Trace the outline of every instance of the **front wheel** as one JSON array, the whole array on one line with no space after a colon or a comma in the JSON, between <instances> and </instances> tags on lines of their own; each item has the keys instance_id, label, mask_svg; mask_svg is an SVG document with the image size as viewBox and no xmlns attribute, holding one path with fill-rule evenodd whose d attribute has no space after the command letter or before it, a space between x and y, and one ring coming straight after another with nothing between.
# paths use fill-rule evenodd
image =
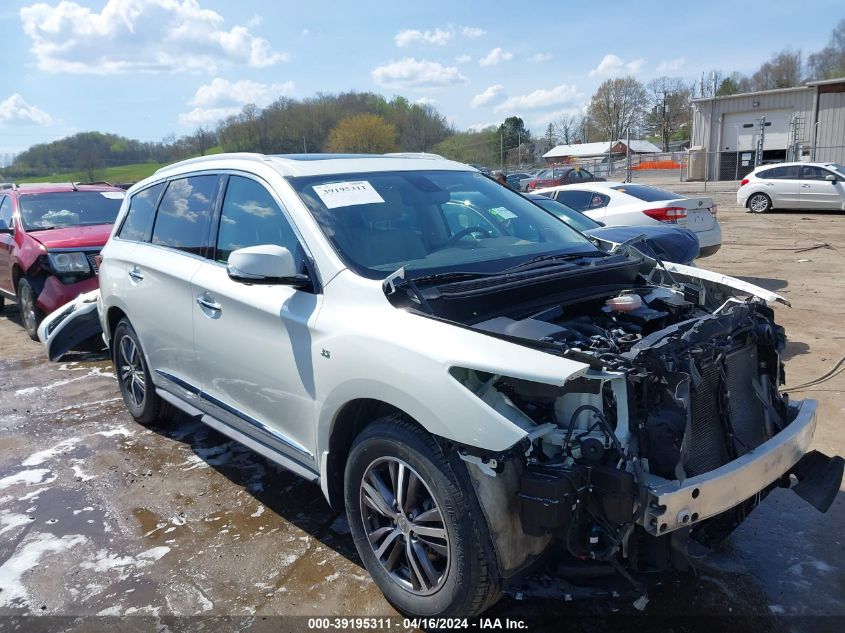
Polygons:
<instances>
[{"instance_id":1,"label":"front wheel","mask_svg":"<svg viewBox=\"0 0 845 633\"><path fill-rule=\"evenodd\" d=\"M44 317L44 313L40 309L37 304L37 296L31 284L28 279L22 278L18 283L17 293L18 301L22 323L27 333L31 339L38 341L38 336L37 332L40 324Z\"/></svg>"},{"instance_id":2,"label":"front wheel","mask_svg":"<svg viewBox=\"0 0 845 633\"><path fill-rule=\"evenodd\" d=\"M133 328L127 319L122 319L115 329L112 348L112 357L121 393L127 408L134 419L141 424L148 425L158 418L163 411L164 403L156 393L141 345Z\"/></svg>"},{"instance_id":3,"label":"front wheel","mask_svg":"<svg viewBox=\"0 0 845 633\"><path fill-rule=\"evenodd\" d=\"M372 423L356 439L351 449L345 472L345 502L348 521L359 554L369 572L389 602L403 614L424 617L468 617L480 613L498 599L498 589L494 579L495 564L487 526L462 463L451 464L431 436L400 416L388 416Z\"/></svg>"},{"instance_id":4,"label":"front wheel","mask_svg":"<svg viewBox=\"0 0 845 633\"><path fill-rule=\"evenodd\" d=\"M772 207L772 203L770 198L766 194L760 193L755 193L748 199L748 208L753 213L767 213Z\"/></svg>"}]
</instances>

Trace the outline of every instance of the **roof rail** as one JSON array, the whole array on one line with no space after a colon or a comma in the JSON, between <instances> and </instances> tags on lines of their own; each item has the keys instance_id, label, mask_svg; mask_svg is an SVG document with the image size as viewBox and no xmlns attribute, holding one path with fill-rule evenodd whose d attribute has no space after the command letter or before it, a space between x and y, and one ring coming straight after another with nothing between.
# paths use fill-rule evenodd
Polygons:
<instances>
[{"instance_id":1,"label":"roof rail","mask_svg":"<svg viewBox=\"0 0 845 633\"><path fill-rule=\"evenodd\" d=\"M384 154L385 156L396 157L414 158L429 159L443 159L445 160L443 156L437 154L426 152L393 152Z\"/></svg>"},{"instance_id":2,"label":"roof rail","mask_svg":"<svg viewBox=\"0 0 845 633\"><path fill-rule=\"evenodd\" d=\"M239 152L237 153L225 153L202 156L187 159L170 164L156 170L155 174L177 167L194 164L230 159L234 159L258 161L264 161L268 159L265 154L246 152Z\"/></svg>"},{"instance_id":3,"label":"roof rail","mask_svg":"<svg viewBox=\"0 0 845 633\"><path fill-rule=\"evenodd\" d=\"M0 184L0 190L9 190L7 189L15 190L19 187L18 186L17 184L13 182L3 182L1 183Z\"/></svg>"},{"instance_id":4,"label":"roof rail","mask_svg":"<svg viewBox=\"0 0 845 633\"><path fill-rule=\"evenodd\" d=\"M90 185L97 185L114 186L113 184L107 181L91 181L89 182L77 182L74 184L83 186Z\"/></svg>"}]
</instances>

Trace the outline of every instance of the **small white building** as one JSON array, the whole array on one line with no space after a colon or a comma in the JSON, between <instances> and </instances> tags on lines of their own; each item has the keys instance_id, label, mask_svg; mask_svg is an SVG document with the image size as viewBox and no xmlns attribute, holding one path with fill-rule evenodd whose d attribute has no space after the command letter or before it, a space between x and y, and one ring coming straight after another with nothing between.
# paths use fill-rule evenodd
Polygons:
<instances>
[{"instance_id":1,"label":"small white building","mask_svg":"<svg viewBox=\"0 0 845 633\"><path fill-rule=\"evenodd\" d=\"M628 153L627 140L622 140L587 143L579 143L567 145L559 145L542 155L547 164L555 164L566 163L579 160L594 160L603 158L610 154L617 156L623 156ZM660 149L648 141L644 140L630 140L630 154L637 154L660 153Z\"/></svg>"}]
</instances>

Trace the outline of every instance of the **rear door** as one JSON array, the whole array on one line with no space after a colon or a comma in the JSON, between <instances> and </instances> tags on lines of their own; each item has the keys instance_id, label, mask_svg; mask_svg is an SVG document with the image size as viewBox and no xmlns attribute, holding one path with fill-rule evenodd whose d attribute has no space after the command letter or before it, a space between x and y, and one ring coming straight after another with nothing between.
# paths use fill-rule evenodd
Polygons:
<instances>
[{"instance_id":1,"label":"rear door","mask_svg":"<svg viewBox=\"0 0 845 633\"><path fill-rule=\"evenodd\" d=\"M756 177L762 181L762 191L771 197L774 208L790 209L801 208L800 191L801 177L798 165L774 167L757 173Z\"/></svg>"},{"instance_id":2,"label":"rear door","mask_svg":"<svg viewBox=\"0 0 845 633\"><path fill-rule=\"evenodd\" d=\"M842 206L845 201L845 190L843 186L842 178L838 176L833 172L818 166L805 165L801 167L800 202L800 208L811 210L842 210ZM836 176L836 181L831 182L826 178L830 175Z\"/></svg>"},{"instance_id":3,"label":"rear door","mask_svg":"<svg viewBox=\"0 0 845 633\"><path fill-rule=\"evenodd\" d=\"M11 261L14 244L14 237L12 233L0 233L0 290L10 294L14 294L14 289L12 288ZM0 195L0 227L13 228L12 219L13 201L8 195Z\"/></svg>"},{"instance_id":4,"label":"rear door","mask_svg":"<svg viewBox=\"0 0 845 633\"><path fill-rule=\"evenodd\" d=\"M149 241L137 243L126 264L123 297L127 305L127 313L146 353L156 383L189 400L197 399L201 382L201 372L196 361L192 320L195 307L190 282L205 260L209 232L221 176L204 174L173 179L168 183L159 203Z\"/></svg>"},{"instance_id":5,"label":"rear door","mask_svg":"<svg viewBox=\"0 0 845 633\"><path fill-rule=\"evenodd\" d=\"M301 270L307 270L304 249L280 202L261 181L246 176L232 175L228 179L219 218L214 254L200 266L191 285L191 310L198 360L202 369L203 407L229 426L255 438L313 471L316 434L313 422L315 418L315 389L313 359L314 325L323 298L312 289L300 289L280 284L248 284L232 280L228 275L226 263L232 250L250 246L272 244L286 247L294 256Z\"/></svg>"}]
</instances>

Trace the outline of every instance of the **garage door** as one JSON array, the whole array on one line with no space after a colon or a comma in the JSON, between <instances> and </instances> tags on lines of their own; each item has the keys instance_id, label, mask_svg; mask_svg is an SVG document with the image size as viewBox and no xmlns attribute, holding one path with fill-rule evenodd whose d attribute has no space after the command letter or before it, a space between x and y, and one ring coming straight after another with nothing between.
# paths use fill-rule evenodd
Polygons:
<instances>
[{"instance_id":1,"label":"garage door","mask_svg":"<svg viewBox=\"0 0 845 633\"><path fill-rule=\"evenodd\" d=\"M756 110L751 112L726 114L723 121L722 138L723 150L734 151L753 151L756 147L756 141L760 132L760 118L765 117L766 125L764 143L764 150L786 150L789 142L789 128L792 110Z\"/></svg>"}]
</instances>

